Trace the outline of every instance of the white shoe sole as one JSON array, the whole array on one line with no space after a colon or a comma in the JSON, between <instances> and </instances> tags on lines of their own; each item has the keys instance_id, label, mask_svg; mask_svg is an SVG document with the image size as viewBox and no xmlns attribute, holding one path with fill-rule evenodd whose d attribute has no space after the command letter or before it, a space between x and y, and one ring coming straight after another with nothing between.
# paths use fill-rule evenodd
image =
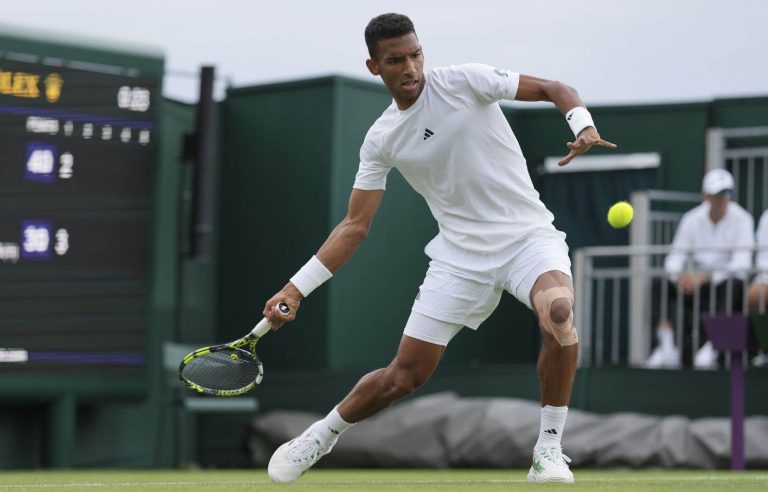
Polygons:
<instances>
[{"instance_id":1,"label":"white shoe sole","mask_svg":"<svg viewBox=\"0 0 768 492\"><path fill-rule=\"evenodd\" d=\"M574 482L574 479L571 477L553 477L546 479L537 476L529 472L527 477L527 481L531 483L567 483L569 484Z\"/></svg>"}]
</instances>

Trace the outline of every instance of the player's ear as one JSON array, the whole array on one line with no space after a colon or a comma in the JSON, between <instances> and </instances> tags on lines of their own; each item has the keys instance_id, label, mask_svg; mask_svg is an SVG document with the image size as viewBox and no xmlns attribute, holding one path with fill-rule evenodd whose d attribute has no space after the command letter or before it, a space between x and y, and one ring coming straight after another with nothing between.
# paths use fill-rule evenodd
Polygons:
<instances>
[{"instance_id":1,"label":"player's ear","mask_svg":"<svg viewBox=\"0 0 768 492\"><path fill-rule=\"evenodd\" d=\"M366 66L371 74L375 76L376 76L380 75L380 71L378 65L371 59L367 59L366 62Z\"/></svg>"}]
</instances>

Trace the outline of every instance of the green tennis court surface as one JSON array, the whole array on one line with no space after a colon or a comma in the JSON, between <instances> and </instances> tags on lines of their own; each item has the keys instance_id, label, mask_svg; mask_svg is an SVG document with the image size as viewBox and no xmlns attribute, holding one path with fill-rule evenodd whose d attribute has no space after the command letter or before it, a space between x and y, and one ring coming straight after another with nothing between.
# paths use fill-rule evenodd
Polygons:
<instances>
[{"instance_id":1,"label":"green tennis court surface","mask_svg":"<svg viewBox=\"0 0 768 492\"><path fill-rule=\"evenodd\" d=\"M276 484L269 481L264 470L244 471L199 470L191 471L139 471L0 472L0 491L80 490L131 491L203 490L208 491L270 490L345 491L449 491L470 490L474 492L510 490L540 490L544 489L632 491L755 490L768 491L768 471L753 472L655 471L576 471L576 483L572 485L532 485L525 481L527 470L452 470L448 471L418 470L313 470L295 484Z\"/></svg>"}]
</instances>

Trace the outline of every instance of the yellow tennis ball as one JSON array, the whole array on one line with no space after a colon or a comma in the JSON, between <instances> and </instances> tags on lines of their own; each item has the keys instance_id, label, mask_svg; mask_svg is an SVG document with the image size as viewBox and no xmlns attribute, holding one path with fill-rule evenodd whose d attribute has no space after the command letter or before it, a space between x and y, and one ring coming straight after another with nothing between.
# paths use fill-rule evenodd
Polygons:
<instances>
[{"instance_id":1,"label":"yellow tennis ball","mask_svg":"<svg viewBox=\"0 0 768 492\"><path fill-rule=\"evenodd\" d=\"M620 201L611 206L608 212L607 219L610 225L614 228L622 228L627 226L633 219L633 208L627 201Z\"/></svg>"}]
</instances>

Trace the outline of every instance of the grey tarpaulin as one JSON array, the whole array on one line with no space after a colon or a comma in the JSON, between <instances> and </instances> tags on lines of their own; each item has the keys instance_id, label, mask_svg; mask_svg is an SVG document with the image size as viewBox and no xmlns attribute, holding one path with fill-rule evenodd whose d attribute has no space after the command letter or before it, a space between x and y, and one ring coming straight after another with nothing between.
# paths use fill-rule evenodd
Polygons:
<instances>
[{"instance_id":1,"label":"grey tarpaulin","mask_svg":"<svg viewBox=\"0 0 768 492\"><path fill-rule=\"evenodd\" d=\"M425 468L480 467L522 468L530 465L531 451L538 435L540 413L538 403L524 400L497 398L461 398L451 393L441 393L406 400L355 426L344 434L330 455L323 458L322 465L341 467L406 467ZM563 444L564 451L573 461L571 466L604 467L650 467L727 468L730 462L730 422L727 418L690 419L680 416L660 417L628 413L602 415L570 409ZM291 411L273 411L255 419L254 430L274 448L299 434L321 415ZM754 416L746 419L746 464L752 468L768 468L768 416Z\"/></svg>"}]
</instances>

